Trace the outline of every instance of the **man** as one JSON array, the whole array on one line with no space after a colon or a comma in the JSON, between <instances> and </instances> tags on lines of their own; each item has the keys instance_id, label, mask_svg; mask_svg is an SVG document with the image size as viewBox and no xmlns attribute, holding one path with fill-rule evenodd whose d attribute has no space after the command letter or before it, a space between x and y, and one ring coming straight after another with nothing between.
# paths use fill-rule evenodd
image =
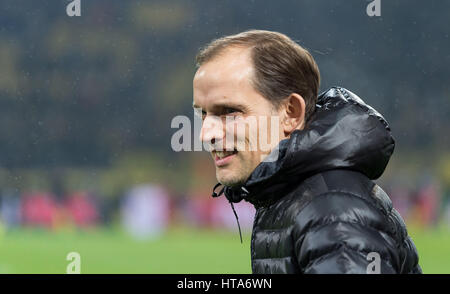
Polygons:
<instances>
[{"instance_id":1,"label":"man","mask_svg":"<svg viewBox=\"0 0 450 294\"><path fill-rule=\"evenodd\" d=\"M251 30L239 34L217 39L201 50L197 57L198 68L193 81L194 108L200 110L203 121L200 139L209 146L216 168L216 178L224 186L219 193L213 192L214 197L224 193L231 204L244 200L254 204L256 211L251 240L251 263L253 273L421 273L416 249L406 230L404 222L383 190L372 181L381 176L394 149L394 142L388 124L380 114L348 90L335 86L318 96L319 70L312 56L303 48L286 36L277 32ZM277 118L276 123L263 123L264 119L256 120L256 130L246 123L252 118ZM270 137L269 148L264 148L257 138ZM270 136L274 131L278 137Z\"/></svg>"}]
</instances>

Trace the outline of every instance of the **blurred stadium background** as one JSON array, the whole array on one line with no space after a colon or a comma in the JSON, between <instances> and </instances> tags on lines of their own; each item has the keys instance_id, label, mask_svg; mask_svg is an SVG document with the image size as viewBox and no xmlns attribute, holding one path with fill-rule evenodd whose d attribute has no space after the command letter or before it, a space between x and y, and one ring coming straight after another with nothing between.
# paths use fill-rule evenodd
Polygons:
<instances>
[{"instance_id":1,"label":"blurred stadium background","mask_svg":"<svg viewBox=\"0 0 450 294\"><path fill-rule=\"evenodd\" d=\"M66 255L73 250L81 254L81 273L250 273L250 234L254 209L246 203L237 204L237 211L244 233L244 244L240 243L236 223L230 207L223 199L212 201L210 194L215 181L213 164L205 152L174 152L169 143L175 130L170 127L172 118L178 115L192 116L192 78L195 71L194 57L198 49L213 38L253 28L279 31L288 35L310 50L317 61L322 75L321 91L335 84L350 89L383 114L390 124L396 141L396 149L384 175L377 181L390 195L396 208L407 222L409 231L419 251L421 265L425 273L450 273L450 85L448 81L450 72L449 3L442 1L382 1L381 16L369 18L366 13L367 0L330 1L301 0L289 1L156 1L82 0L82 16L69 18L65 13L68 1L3 0L0 4L0 273L66 273Z\"/></svg>"}]
</instances>

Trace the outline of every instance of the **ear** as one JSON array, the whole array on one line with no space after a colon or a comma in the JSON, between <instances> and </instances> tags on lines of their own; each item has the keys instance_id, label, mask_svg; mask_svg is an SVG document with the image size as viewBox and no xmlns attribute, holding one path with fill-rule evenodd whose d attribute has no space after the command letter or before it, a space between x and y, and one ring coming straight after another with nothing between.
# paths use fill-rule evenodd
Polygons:
<instances>
[{"instance_id":1,"label":"ear","mask_svg":"<svg viewBox=\"0 0 450 294\"><path fill-rule=\"evenodd\" d=\"M283 108L283 117L284 117L282 126L285 136L288 137L294 130L298 129L300 130L304 128L305 120L305 113L306 109L305 102L302 96L296 93L292 93L285 101Z\"/></svg>"}]
</instances>

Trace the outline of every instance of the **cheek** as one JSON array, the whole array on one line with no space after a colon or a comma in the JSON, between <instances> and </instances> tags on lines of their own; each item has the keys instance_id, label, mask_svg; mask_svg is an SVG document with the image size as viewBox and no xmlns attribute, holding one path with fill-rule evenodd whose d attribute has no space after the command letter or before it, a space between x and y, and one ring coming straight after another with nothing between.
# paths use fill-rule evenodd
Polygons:
<instances>
[{"instance_id":1,"label":"cheek","mask_svg":"<svg viewBox=\"0 0 450 294\"><path fill-rule=\"evenodd\" d=\"M245 126L246 125L241 122L235 122L231 127L230 125L230 129L233 132L228 134L228 135L233 137L234 139L235 146L238 151L246 151L248 150L246 142L247 142L246 130Z\"/></svg>"},{"instance_id":2,"label":"cheek","mask_svg":"<svg viewBox=\"0 0 450 294\"><path fill-rule=\"evenodd\" d=\"M245 140L246 136L246 128L245 124L240 123L236 123L234 126L235 130L235 136L238 141L240 141Z\"/></svg>"},{"instance_id":3,"label":"cheek","mask_svg":"<svg viewBox=\"0 0 450 294\"><path fill-rule=\"evenodd\" d=\"M227 138L233 137L238 151L260 151L259 141L264 139L264 144L271 143L276 140L279 134L279 129L278 120L274 120L270 117L259 117L258 119L255 117L248 117L244 119L236 121L227 125Z\"/></svg>"}]
</instances>

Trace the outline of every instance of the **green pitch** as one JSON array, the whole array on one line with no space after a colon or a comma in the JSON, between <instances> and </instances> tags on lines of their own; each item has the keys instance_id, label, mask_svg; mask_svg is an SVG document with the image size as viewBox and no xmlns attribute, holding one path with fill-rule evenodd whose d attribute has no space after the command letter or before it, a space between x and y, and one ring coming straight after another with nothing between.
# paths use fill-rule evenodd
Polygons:
<instances>
[{"instance_id":1,"label":"green pitch","mask_svg":"<svg viewBox=\"0 0 450 294\"><path fill-rule=\"evenodd\" d=\"M101 229L80 232L72 231L49 232L42 230L18 230L0 233L0 273L53 273L64 274L69 263L66 259L67 254L74 251L79 253L81 257L81 273L239 273L251 273L250 260L250 233L243 235L244 244L240 244L238 232L233 232L209 230L201 230L189 228L173 228L160 238L152 241L136 241L120 230L109 230ZM419 251L420 257L420 263L425 273L450 273L450 230L441 228L430 231L416 230L409 231Z\"/></svg>"}]
</instances>

